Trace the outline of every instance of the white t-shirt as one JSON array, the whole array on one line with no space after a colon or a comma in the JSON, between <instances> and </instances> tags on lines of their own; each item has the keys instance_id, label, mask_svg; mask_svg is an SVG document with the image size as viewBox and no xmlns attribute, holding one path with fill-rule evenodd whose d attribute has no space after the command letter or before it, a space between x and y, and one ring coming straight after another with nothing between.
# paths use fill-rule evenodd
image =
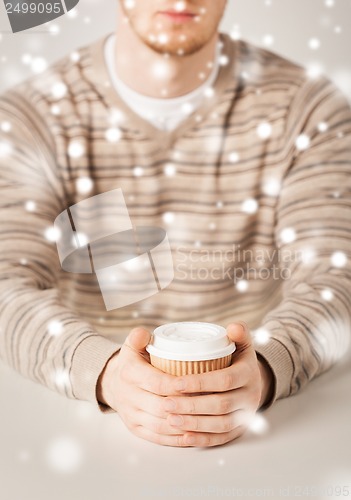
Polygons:
<instances>
[{"instance_id":1,"label":"white t-shirt","mask_svg":"<svg viewBox=\"0 0 351 500\"><path fill-rule=\"evenodd\" d=\"M115 89L129 107L143 118L149 121L155 126L163 130L172 130L178 126L189 114L198 109L207 94L211 93L211 88L217 77L219 66L220 46L218 45L212 71L208 79L193 91L182 96L174 98L155 98L147 96L135 91L125 84L117 75L115 65L115 34L111 34L107 39L105 43L105 59L110 78Z\"/></svg>"}]
</instances>

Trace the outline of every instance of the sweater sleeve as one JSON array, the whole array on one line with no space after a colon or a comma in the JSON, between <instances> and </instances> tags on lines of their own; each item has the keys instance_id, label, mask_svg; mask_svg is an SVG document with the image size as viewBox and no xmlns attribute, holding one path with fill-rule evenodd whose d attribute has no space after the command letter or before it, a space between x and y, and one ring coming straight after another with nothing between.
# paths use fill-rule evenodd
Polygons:
<instances>
[{"instance_id":1,"label":"sweater sleeve","mask_svg":"<svg viewBox=\"0 0 351 500\"><path fill-rule=\"evenodd\" d=\"M119 345L99 334L90 324L60 303L58 280L61 270L53 234L53 223L57 215L66 208L65 198L56 163L54 142L43 119L28 102L17 93L9 90L0 97L0 341L0 358L22 375L70 398L92 401L102 412L109 412L113 410L98 402L96 396L96 386L98 378L109 358L120 349Z\"/></svg>"},{"instance_id":2,"label":"sweater sleeve","mask_svg":"<svg viewBox=\"0 0 351 500\"><path fill-rule=\"evenodd\" d=\"M311 380L327 370L345 355L350 343L351 305L351 109L346 97L326 76L314 81L310 81L300 89L292 105L290 118L287 123L287 140L293 152L293 158L285 174L276 208L275 241L284 278L280 303L263 318L261 326L253 335L256 353L264 358L273 371L275 381L273 396L264 408L268 408L277 400L297 393Z\"/></svg>"}]
</instances>

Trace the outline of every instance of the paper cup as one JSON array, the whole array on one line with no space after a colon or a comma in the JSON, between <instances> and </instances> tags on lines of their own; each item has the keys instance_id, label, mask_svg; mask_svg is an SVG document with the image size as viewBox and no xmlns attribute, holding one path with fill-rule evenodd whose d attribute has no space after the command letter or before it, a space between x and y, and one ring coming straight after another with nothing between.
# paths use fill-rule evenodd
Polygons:
<instances>
[{"instance_id":1,"label":"paper cup","mask_svg":"<svg viewBox=\"0 0 351 500\"><path fill-rule=\"evenodd\" d=\"M150 342L146 349L150 356L151 364L164 372L177 376L202 373L224 368L231 365L232 355L236 348L235 343L228 338L225 328L215 324L199 322L183 322L179 323L171 323L157 327L154 331Z\"/></svg>"}]
</instances>

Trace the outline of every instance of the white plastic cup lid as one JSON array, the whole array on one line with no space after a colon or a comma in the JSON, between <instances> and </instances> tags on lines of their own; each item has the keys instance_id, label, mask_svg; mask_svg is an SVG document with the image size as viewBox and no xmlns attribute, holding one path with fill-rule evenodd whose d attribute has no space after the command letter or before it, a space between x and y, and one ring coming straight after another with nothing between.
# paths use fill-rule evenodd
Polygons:
<instances>
[{"instance_id":1,"label":"white plastic cup lid","mask_svg":"<svg viewBox=\"0 0 351 500\"><path fill-rule=\"evenodd\" d=\"M150 342L146 348L147 352L157 357L170 360L189 361L196 361L217 359L232 354L236 348L235 343L228 338L225 328L216 324L200 322L180 322L167 324L157 327L154 331Z\"/></svg>"}]
</instances>

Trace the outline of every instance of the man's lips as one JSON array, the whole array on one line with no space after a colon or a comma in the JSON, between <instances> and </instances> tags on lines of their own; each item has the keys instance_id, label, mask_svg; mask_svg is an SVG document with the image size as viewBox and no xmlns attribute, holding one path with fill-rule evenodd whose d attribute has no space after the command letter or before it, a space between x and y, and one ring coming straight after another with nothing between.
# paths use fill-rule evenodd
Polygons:
<instances>
[{"instance_id":1,"label":"man's lips","mask_svg":"<svg viewBox=\"0 0 351 500\"><path fill-rule=\"evenodd\" d=\"M166 11L161 11L157 13L164 16L165 16L172 20L176 22L186 22L191 20L195 18L196 14L190 12Z\"/></svg>"}]
</instances>

